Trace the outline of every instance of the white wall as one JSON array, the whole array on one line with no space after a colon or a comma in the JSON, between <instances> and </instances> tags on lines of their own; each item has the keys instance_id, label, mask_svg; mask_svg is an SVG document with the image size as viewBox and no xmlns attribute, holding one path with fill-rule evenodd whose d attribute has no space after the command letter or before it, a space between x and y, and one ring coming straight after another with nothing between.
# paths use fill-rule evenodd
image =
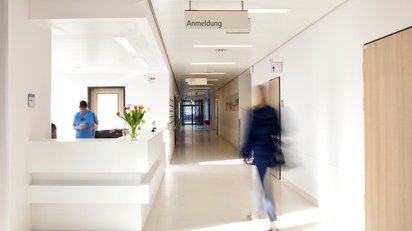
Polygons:
<instances>
[{"instance_id":1,"label":"white wall","mask_svg":"<svg viewBox=\"0 0 412 231\"><path fill-rule=\"evenodd\" d=\"M7 27L8 19L8 2L5 0L0 0L0 230L7 230L7 195L8 185L7 180L8 169L7 142L7 120L6 116L7 106L6 98L7 94L6 90L7 82L7 48L8 26Z\"/></svg>"},{"instance_id":2,"label":"white wall","mask_svg":"<svg viewBox=\"0 0 412 231\"><path fill-rule=\"evenodd\" d=\"M7 101L8 143L9 157L8 161L9 175L9 229L6 231L29 231L31 226L30 209L28 202L28 190L27 190L29 179L26 167L28 141L32 138L46 138L50 137L50 107L51 49L51 36L49 31L38 26L28 20L29 0L14 0L9 2L8 65ZM36 108L27 108L27 93L32 93L36 94Z\"/></svg>"},{"instance_id":3,"label":"white wall","mask_svg":"<svg viewBox=\"0 0 412 231\"><path fill-rule=\"evenodd\" d=\"M210 113L211 117L210 118L211 128L215 130L216 128L217 130L217 110L216 112L217 107L216 100L217 100L216 93L212 93L210 96Z\"/></svg>"},{"instance_id":4,"label":"white wall","mask_svg":"<svg viewBox=\"0 0 412 231\"><path fill-rule=\"evenodd\" d=\"M248 113L251 107L251 75L248 70L241 75L230 82L225 86L223 88L219 89L217 93L219 101L218 102L218 133L221 137L225 139L235 146L240 147L243 141L245 129L247 125ZM226 102L231 99L230 97L237 93L239 94L239 111L232 111L226 110ZM215 101L214 96L211 100Z\"/></svg>"},{"instance_id":5,"label":"white wall","mask_svg":"<svg viewBox=\"0 0 412 231\"><path fill-rule=\"evenodd\" d=\"M248 70L241 75L239 77L239 108L240 130L240 144L243 144L245 136L245 133L248 123L249 112L251 108L252 104L251 103L251 85L252 83L251 78L251 74Z\"/></svg>"},{"instance_id":6,"label":"white wall","mask_svg":"<svg viewBox=\"0 0 412 231\"><path fill-rule=\"evenodd\" d=\"M94 75L90 74L86 75L82 74L66 74L58 72L53 72L52 99L52 122L55 123L58 129L58 139L72 139L74 136L74 131L72 127L73 120L75 113L78 111L79 101L88 99L88 87L97 86L126 86L126 104L140 105L141 104L151 109L151 116L156 122L156 127L167 127L169 118L169 75L162 73L156 74L157 78L156 80L148 82L148 77L147 73L134 74L130 75L124 74L111 74L106 75L98 74ZM123 123L120 122L121 126L118 128L123 128Z\"/></svg>"},{"instance_id":7,"label":"white wall","mask_svg":"<svg viewBox=\"0 0 412 231\"><path fill-rule=\"evenodd\" d=\"M284 179L318 201L321 207L336 209L338 218L344 220L342 227L349 226L347 230L358 230L363 227L364 161L363 112L362 48L364 43L412 25L412 1L408 0L349 0L349 1L273 53L255 66L255 72L252 78L254 85L264 83L275 76L270 73L269 59L284 61L284 71L281 75L282 98L286 104L282 110L283 136L287 161L292 166L283 173Z\"/></svg>"},{"instance_id":8,"label":"white wall","mask_svg":"<svg viewBox=\"0 0 412 231\"><path fill-rule=\"evenodd\" d=\"M170 164L175 147L175 137L175 131L178 134L180 128L180 124L179 123L176 127L174 124L170 124L169 127L169 143L167 143L168 147L166 153L166 162ZM176 96L176 101L180 102L181 100L179 91L176 83L174 78L172 74L169 74L169 97L172 101ZM176 123L179 118L174 118L175 121L176 119ZM174 110L178 110L178 108L174 108Z\"/></svg>"},{"instance_id":9,"label":"white wall","mask_svg":"<svg viewBox=\"0 0 412 231\"><path fill-rule=\"evenodd\" d=\"M239 111L234 111L226 110L226 102L231 99L232 96L239 93L239 78L235 78L225 86L218 90L219 105L218 114L218 134L223 138L232 144L237 147L239 146L239 135L240 131L239 126Z\"/></svg>"}]
</instances>

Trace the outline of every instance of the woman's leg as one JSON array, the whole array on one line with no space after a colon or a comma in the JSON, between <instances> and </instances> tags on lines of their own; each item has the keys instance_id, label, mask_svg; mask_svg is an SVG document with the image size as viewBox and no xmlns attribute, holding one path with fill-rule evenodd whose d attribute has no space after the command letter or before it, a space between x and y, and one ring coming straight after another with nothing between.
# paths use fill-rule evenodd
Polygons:
<instances>
[{"instance_id":1,"label":"woman's leg","mask_svg":"<svg viewBox=\"0 0 412 231\"><path fill-rule=\"evenodd\" d=\"M258 170L261 183L261 185L263 189L264 195L264 204L270 221L276 221L277 217L276 218L275 203L273 194L273 190L271 190L271 183L266 183L265 185L265 176L268 168L269 160L265 159L254 158L254 166L255 164ZM266 182L268 181L267 179Z\"/></svg>"},{"instance_id":2,"label":"woman's leg","mask_svg":"<svg viewBox=\"0 0 412 231\"><path fill-rule=\"evenodd\" d=\"M270 220L272 222L277 220L276 210L276 206L275 202L274 195L272 188L272 184L270 181L270 176L267 176L266 181L265 180L263 184L264 196L265 200L264 200L267 213Z\"/></svg>"}]
</instances>

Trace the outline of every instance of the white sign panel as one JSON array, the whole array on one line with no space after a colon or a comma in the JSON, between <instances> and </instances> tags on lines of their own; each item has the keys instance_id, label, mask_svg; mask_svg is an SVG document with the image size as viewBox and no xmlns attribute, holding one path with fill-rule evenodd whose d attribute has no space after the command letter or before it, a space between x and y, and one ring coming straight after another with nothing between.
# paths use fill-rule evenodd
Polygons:
<instances>
[{"instance_id":1,"label":"white sign panel","mask_svg":"<svg viewBox=\"0 0 412 231\"><path fill-rule=\"evenodd\" d=\"M240 10L236 11L233 10L229 11L217 10L213 11L199 10L185 10L185 29L196 29L200 30L204 29L209 30L249 30L249 22L248 11L244 10Z\"/></svg>"},{"instance_id":2,"label":"white sign panel","mask_svg":"<svg viewBox=\"0 0 412 231\"><path fill-rule=\"evenodd\" d=\"M207 85L207 78L186 78L186 80L185 80L188 85Z\"/></svg>"},{"instance_id":3,"label":"white sign panel","mask_svg":"<svg viewBox=\"0 0 412 231\"><path fill-rule=\"evenodd\" d=\"M282 73L283 71L283 62L272 61L272 60L270 61L271 65L271 72L274 73Z\"/></svg>"}]
</instances>

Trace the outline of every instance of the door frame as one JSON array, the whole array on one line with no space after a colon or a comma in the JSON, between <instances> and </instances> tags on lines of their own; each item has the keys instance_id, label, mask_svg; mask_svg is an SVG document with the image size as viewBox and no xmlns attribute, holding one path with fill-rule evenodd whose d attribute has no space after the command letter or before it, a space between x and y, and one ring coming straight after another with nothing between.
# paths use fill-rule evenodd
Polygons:
<instances>
[{"instance_id":1,"label":"door frame","mask_svg":"<svg viewBox=\"0 0 412 231\"><path fill-rule=\"evenodd\" d=\"M269 100L267 101L270 101L270 85L271 81L273 81L278 80L279 82L278 94L279 102L279 106L277 114L278 124L280 128L282 127L281 124L282 124L281 119L282 106L281 91L281 76L278 76L273 78L268 81L268 86L267 91ZM282 166L279 166L269 173L279 180L283 179L282 178ZM282 134L280 130L279 139L282 140Z\"/></svg>"},{"instance_id":2,"label":"door frame","mask_svg":"<svg viewBox=\"0 0 412 231\"><path fill-rule=\"evenodd\" d=\"M91 86L93 87L88 87L88 109L92 110L92 91L96 89L122 89L123 93L123 105L118 106L124 108L126 104L126 90L125 86ZM96 115L98 114L97 110L96 112L95 110Z\"/></svg>"},{"instance_id":3,"label":"door frame","mask_svg":"<svg viewBox=\"0 0 412 231\"><path fill-rule=\"evenodd\" d=\"M183 126L187 125L191 126L196 125L202 125L204 121L204 104L202 100L194 100L194 102L199 102L201 103L197 103L188 105L185 104L186 101L191 101L189 100L183 100L182 107L182 124ZM184 120L185 114L185 107L191 107L192 115L191 123L189 124L185 123L185 118ZM195 123L194 115L193 112L195 107L199 107L200 109L200 113L201 119L200 123Z\"/></svg>"}]
</instances>

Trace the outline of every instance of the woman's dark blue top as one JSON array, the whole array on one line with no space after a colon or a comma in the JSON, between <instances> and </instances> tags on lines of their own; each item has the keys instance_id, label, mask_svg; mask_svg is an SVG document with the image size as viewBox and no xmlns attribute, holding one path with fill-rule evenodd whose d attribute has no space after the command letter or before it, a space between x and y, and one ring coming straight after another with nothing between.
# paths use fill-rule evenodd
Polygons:
<instances>
[{"instance_id":1,"label":"woman's dark blue top","mask_svg":"<svg viewBox=\"0 0 412 231\"><path fill-rule=\"evenodd\" d=\"M272 136L276 136L280 134L280 129L278 124L277 117L275 109L268 105L264 107L257 109L253 109L250 113L247 130L246 133L245 142L241 150L242 157L247 158L251 157L253 152L254 158L271 158L273 154L274 150L274 144Z\"/></svg>"}]
</instances>

